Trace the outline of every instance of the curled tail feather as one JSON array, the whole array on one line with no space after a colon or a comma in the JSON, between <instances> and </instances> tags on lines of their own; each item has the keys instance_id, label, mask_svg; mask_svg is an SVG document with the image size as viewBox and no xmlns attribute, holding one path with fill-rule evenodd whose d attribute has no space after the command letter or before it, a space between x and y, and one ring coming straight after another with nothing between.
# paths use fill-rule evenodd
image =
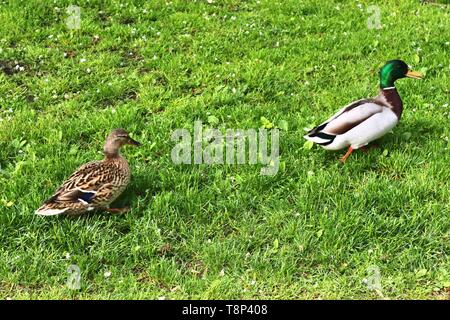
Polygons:
<instances>
[{"instance_id":1,"label":"curled tail feather","mask_svg":"<svg viewBox=\"0 0 450 320\"><path fill-rule=\"evenodd\" d=\"M310 130L304 137L305 139L313 142L323 146L331 144L334 140L336 136L331 134L325 133L321 131L325 128L328 123L326 122Z\"/></svg>"}]
</instances>

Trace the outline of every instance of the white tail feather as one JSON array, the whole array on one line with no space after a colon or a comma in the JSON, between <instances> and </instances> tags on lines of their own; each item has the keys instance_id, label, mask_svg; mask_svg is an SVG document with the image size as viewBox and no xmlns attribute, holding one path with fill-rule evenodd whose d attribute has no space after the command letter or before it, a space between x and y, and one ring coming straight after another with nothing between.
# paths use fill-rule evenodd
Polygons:
<instances>
[{"instance_id":1,"label":"white tail feather","mask_svg":"<svg viewBox=\"0 0 450 320\"><path fill-rule=\"evenodd\" d=\"M69 209L70 208L58 209L48 209L42 208L44 209L40 209L36 210L35 214L43 216L49 216L58 215L63 213Z\"/></svg>"}]
</instances>

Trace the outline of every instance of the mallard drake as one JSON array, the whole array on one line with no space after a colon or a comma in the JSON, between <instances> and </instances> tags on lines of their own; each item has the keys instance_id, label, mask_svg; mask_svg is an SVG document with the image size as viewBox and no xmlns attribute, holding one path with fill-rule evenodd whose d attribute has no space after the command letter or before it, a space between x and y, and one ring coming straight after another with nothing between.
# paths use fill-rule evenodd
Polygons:
<instances>
[{"instance_id":1,"label":"mallard drake","mask_svg":"<svg viewBox=\"0 0 450 320\"><path fill-rule=\"evenodd\" d=\"M403 108L403 104L394 84L396 80L406 77L418 79L422 79L422 74L410 70L405 62L401 60L389 60L380 70L380 92L375 98L362 99L351 103L340 110L325 122L314 128L307 133L303 138L318 144L328 150L338 150L344 148L349 147L347 152L344 156L340 158L340 162L345 162L354 149L362 148L371 142L381 137L395 127L400 120Z\"/></svg>"},{"instance_id":2,"label":"mallard drake","mask_svg":"<svg viewBox=\"0 0 450 320\"><path fill-rule=\"evenodd\" d=\"M69 177L62 185L40 208L36 210L36 214L46 216L63 214L74 215L79 215L94 210L104 210L113 213L119 213L124 212L127 208L109 208L109 206L124 190L129 183L131 174L127 160L120 155L120 148L125 145L130 145L139 146L140 143L130 138L128 133L122 129L116 129L109 134L104 145L104 159L100 161L94 161L84 164Z\"/></svg>"}]
</instances>

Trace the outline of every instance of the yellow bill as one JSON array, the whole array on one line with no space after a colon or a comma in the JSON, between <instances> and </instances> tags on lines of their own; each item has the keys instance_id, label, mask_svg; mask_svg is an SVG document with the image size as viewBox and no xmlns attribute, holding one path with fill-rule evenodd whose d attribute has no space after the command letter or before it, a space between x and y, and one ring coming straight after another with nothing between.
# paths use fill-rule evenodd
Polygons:
<instances>
[{"instance_id":1,"label":"yellow bill","mask_svg":"<svg viewBox=\"0 0 450 320\"><path fill-rule=\"evenodd\" d=\"M406 76L411 78L418 79L422 79L424 77L422 73L410 70L408 70L408 73L407 71Z\"/></svg>"}]
</instances>

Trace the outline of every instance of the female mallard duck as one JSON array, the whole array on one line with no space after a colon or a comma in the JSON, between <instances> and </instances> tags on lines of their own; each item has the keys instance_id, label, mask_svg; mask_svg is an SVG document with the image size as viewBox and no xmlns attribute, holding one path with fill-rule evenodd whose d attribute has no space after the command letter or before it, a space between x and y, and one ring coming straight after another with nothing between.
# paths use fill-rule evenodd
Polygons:
<instances>
[{"instance_id":1,"label":"female mallard duck","mask_svg":"<svg viewBox=\"0 0 450 320\"><path fill-rule=\"evenodd\" d=\"M398 60L390 60L380 69L380 93L376 97L368 99L362 99L351 103L343 108L325 122L314 128L307 133L304 138L320 145L325 149L330 150L338 150L349 146L347 153L339 159L344 163L353 150L361 148L365 146L369 143L381 137L394 128L399 121L403 110L402 101L395 87L394 82L401 78L408 77L418 79L422 78L422 74L410 70L405 62Z\"/></svg>"},{"instance_id":2,"label":"female mallard duck","mask_svg":"<svg viewBox=\"0 0 450 320\"><path fill-rule=\"evenodd\" d=\"M96 209L105 210L112 213L121 213L127 209L109 208L109 204L113 202L123 191L129 182L131 174L128 163L121 155L119 151L122 146L127 144L137 146L141 144L132 139L124 129L116 129L111 132L107 138L104 147L105 158L103 160L90 162L82 166L69 177L62 185L36 212L36 214L45 216L62 214L75 215L79 215Z\"/></svg>"}]
</instances>

